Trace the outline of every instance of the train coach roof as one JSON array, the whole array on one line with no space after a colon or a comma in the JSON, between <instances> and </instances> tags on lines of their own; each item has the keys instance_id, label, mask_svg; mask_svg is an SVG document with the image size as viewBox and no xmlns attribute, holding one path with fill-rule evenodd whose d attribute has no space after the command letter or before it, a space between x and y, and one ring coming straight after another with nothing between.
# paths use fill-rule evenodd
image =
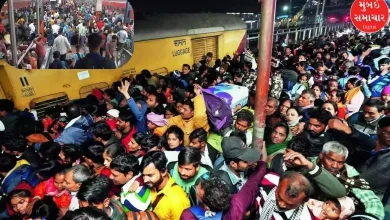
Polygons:
<instances>
[{"instance_id":1,"label":"train coach roof","mask_svg":"<svg viewBox=\"0 0 390 220\"><path fill-rule=\"evenodd\" d=\"M191 35L233 30L246 29L246 25L244 21L242 21L240 17L221 13L215 14L206 13L204 14L162 14L150 15L143 19L139 19L135 18L135 41L143 41L148 40Z\"/></svg>"}]
</instances>

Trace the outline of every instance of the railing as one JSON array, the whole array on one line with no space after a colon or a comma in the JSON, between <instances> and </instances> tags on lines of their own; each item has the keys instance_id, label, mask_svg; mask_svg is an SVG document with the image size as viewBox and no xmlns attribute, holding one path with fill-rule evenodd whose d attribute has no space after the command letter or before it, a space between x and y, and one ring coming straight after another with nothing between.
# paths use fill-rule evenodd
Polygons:
<instances>
[{"instance_id":1,"label":"railing","mask_svg":"<svg viewBox=\"0 0 390 220\"><path fill-rule=\"evenodd\" d=\"M124 48L123 48L121 53L119 54L119 58L115 59L115 61L117 68L121 67L122 66L130 60L132 56L132 53L128 50Z\"/></svg>"},{"instance_id":2,"label":"railing","mask_svg":"<svg viewBox=\"0 0 390 220\"><path fill-rule=\"evenodd\" d=\"M343 29L343 28L350 27L350 24L345 23L343 24L331 25L319 27L305 28L299 28L283 29L275 30L274 33L274 42L280 41L279 40L279 38L284 37L286 43L293 39L294 42L298 42L298 40L305 40L313 37L317 37L321 35L330 31L339 31ZM252 33L254 34L249 33L247 38L247 42L252 41L256 41L259 37L259 33Z\"/></svg>"},{"instance_id":3,"label":"railing","mask_svg":"<svg viewBox=\"0 0 390 220\"><path fill-rule=\"evenodd\" d=\"M51 62L52 62L53 56L52 46L51 46L47 48L46 49L46 53L43 61L40 67L40 69L47 69Z\"/></svg>"},{"instance_id":4,"label":"railing","mask_svg":"<svg viewBox=\"0 0 390 220\"><path fill-rule=\"evenodd\" d=\"M29 51L35 44L36 43L32 42L31 43L25 51L20 57L18 60L17 65L18 66L19 66L21 62Z\"/></svg>"}]
</instances>

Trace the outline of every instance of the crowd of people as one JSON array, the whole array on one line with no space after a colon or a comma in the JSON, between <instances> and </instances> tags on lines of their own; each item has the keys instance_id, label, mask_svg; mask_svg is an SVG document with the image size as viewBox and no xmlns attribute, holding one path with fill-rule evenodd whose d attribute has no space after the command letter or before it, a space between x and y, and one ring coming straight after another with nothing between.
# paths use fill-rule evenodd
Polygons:
<instances>
[{"instance_id":1,"label":"crowd of people","mask_svg":"<svg viewBox=\"0 0 390 220\"><path fill-rule=\"evenodd\" d=\"M368 39L364 36L353 34L330 41L327 35L290 45L276 42L273 49L269 94L265 110L266 118L263 147L252 145L257 74L251 61L255 56L250 51L216 60L212 53L207 53L204 59L192 66L184 64L181 70L162 76L143 70L140 74L121 79L106 90L95 89L86 98L70 101L49 109L39 118L34 110L15 111L13 101L0 99L0 143L2 150L0 161L1 190L3 194L0 204L1 217L15 219L144 219L181 220L200 219L320 220L369 219L383 220L390 217L390 213L384 207L389 206L390 174L387 166L390 159L390 72L390 35ZM231 84L248 88L247 104L230 107L220 98L211 94L209 88Z\"/></svg>"},{"instance_id":2,"label":"crowd of people","mask_svg":"<svg viewBox=\"0 0 390 220\"><path fill-rule=\"evenodd\" d=\"M125 10L125 8L107 9L104 6L102 12L96 13L94 4L86 3L75 3L71 0L58 5L47 3L43 6L44 12L40 11L42 19L37 19L36 7L28 8L23 8L15 11L16 30L18 47L18 59L25 53L24 60L19 64L19 68L32 69L39 69L43 62L47 52L46 48L52 45L53 61L49 66L50 69L94 68L105 69L117 68L115 62L122 57L123 48L128 49L132 53L133 47L131 43L134 38L133 20L130 19L130 23L125 23L124 14L120 12ZM0 29L0 52L4 55L0 56L12 64L12 56L10 36L10 26ZM31 42L35 43L32 49L26 51ZM38 34L37 20L41 21Z\"/></svg>"}]
</instances>

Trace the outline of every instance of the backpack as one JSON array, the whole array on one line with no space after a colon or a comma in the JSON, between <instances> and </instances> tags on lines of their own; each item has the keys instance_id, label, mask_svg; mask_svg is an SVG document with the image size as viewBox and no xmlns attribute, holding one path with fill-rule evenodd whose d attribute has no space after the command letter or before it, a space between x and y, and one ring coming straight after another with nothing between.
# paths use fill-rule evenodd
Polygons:
<instances>
[{"instance_id":1,"label":"backpack","mask_svg":"<svg viewBox=\"0 0 390 220\"><path fill-rule=\"evenodd\" d=\"M218 134L223 134L226 129L229 129L233 122L232 111L230 107L224 100L217 96L207 90L202 90L203 95L206 107L206 111L208 118L208 120L211 130L212 131Z\"/></svg>"},{"instance_id":2,"label":"backpack","mask_svg":"<svg viewBox=\"0 0 390 220\"><path fill-rule=\"evenodd\" d=\"M109 59L104 57L104 61L103 61L102 65L96 66L94 66L92 61L86 56L83 58L79 60L81 60L83 64L85 69L112 69L107 65L109 65L109 61L112 61Z\"/></svg>"},{"instance_id":3,"label":"backpack","mask_svg":"<svg viewBox=\"0 0 390 220\"><path fill-rule=\"evenodd\" d=\"M24 164L13 170L11 174L5 178L1 187L2 191L4 194L8 194L13 190L14 190L16 186L20 184L21 182L25 182L29 183L32 187L34 187L39 184L40 180L37 178L36 174L36 170L29 165L28 164Z\"/></svg>"},{"instance_id":4,"label":"backpack","mask_svg":"<svg viewBox=\"0 0 390 220\"><path fill-rule=\"evenodd\" d=\"M217 212L216 215L215 215L211 217L206 217L205 215L206 213L204 209L198 206L193 206L189 209L191 212L197 219L202 220L218 220L222 219L223 213L224 212Z\"/></svg>"}]
</instances>

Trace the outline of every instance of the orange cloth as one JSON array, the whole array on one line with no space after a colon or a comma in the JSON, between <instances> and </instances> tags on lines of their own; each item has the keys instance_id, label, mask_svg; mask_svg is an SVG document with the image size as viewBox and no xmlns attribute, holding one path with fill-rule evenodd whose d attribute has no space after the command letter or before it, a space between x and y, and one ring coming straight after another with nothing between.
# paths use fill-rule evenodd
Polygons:
<instances>
[{"instance_id":1,"label":"orange cloth","mask_svg":"<svg viewBox=\"0 0 390 220\"><path fill-rule=\"evenodd\" d=\"M29 62L30 66L31 64L32 69L38 69L38 66L37 61L35 57L31 56Z\"/></svg>"},{"instance_id":2,"label":"orange cloth","mask_svg":"<svg viewBox=\"0 0 390 220\"><path fill-rule=\"evenodd\" d=\"M341 119L345 119L345 118L347 111L346 106L341 103L338 103L338 112L337 116Z\"/></svg>"}]
</instances>

